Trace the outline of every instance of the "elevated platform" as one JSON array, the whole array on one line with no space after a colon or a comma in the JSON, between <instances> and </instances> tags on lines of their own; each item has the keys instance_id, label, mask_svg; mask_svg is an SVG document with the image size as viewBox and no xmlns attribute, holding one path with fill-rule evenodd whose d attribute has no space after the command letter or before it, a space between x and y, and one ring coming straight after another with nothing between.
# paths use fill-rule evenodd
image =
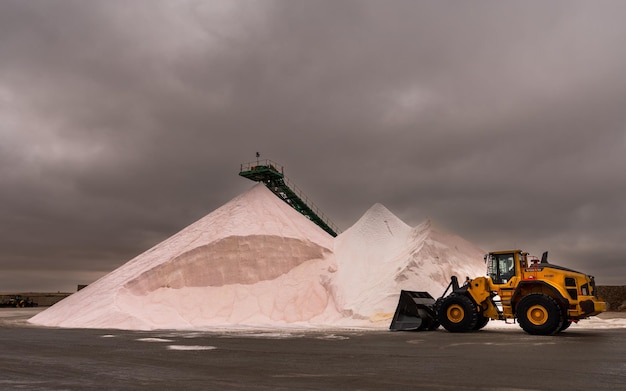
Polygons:
<instances>
[{"instance_id":1,"label":"elevated platform","mask_svg":"<svg viewBox=\"0 0 626 391\"><path fill-rule=\"evenodd\" d=\"M261 182L282 200L319 226L325 231L336 238L338 231L336 226L308 199L309 198L284 176L284 171L283 167L270 160L263 160L241 164L239 175L256 182Z\"/></svg>"}]
</instances>

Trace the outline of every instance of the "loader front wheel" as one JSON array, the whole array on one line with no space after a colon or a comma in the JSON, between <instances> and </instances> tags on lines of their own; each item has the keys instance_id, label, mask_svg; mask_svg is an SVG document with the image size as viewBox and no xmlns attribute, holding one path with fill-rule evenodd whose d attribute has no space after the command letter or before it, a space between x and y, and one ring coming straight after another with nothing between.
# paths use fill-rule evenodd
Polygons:
<instances>
[{"instance_id":1,"label":"loader front wheel","mask_svg":"<svg viewBox=\"0 0 626 391\"><path fill-rule=\"evenodd\" d=\"M551 335L560 331L565 320L562 314L562 310L554 298L541 293L533 293L523 298L518 304L516 314L520 327L529 334L536 335Z\"/></svg>"},{"instance_id":2,"label":"loader front wheel","mask_svg":"<svg viewBox=\"0 0 626 391\"><path fill-rule=\"evenodd\" d=\"M475 328L474 326L474 330L479 330L485 327L488 323L490 319L491 318L484 316L481 312L479 315L478 313L478 318Z\"/></svg>"},{"instance_id":3,"label":"loader front wheel","mask_svg":"<svg viewBox=\"0 0 626 391\"><path fill-rule=\"evenodd\" d=\"M569 320L565 320L567 321L564 321L559 331L563 331L570 327L572 323L573 322Z\"/></svg>"},{"instance_id":4,"label":"loader front wheel","mask_svg":"<svg viewBox=\"0 0 626 391\"><path fill-rule=\"evenodd\" d=\"M478 313L476 308L472 301L466 296L453 294L445 298L441 303L438 315L439 323L447 330L451 332L464 332L474 330L478 320Z\"/></svg>"}]
</instances>

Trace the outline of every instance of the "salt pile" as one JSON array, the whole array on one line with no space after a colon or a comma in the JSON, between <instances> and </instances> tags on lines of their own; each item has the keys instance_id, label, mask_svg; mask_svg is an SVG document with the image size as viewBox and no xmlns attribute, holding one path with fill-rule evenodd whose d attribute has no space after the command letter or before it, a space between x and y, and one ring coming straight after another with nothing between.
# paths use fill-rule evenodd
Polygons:
<instances>
[{"instance_id":1,"label":"salt pile","mask_svg":"<svg viewBox=\"0 0 626 391\"><path fill-rule=\"evenodd\" d=\"M31 323L48 326L83 328L154 329L207 329L219 327L388 327L401 289L430 291L434 295L441 295L453 273L460 277L484 275L483 251L459 237L436 230L429 221L411 228L380 204L373 205L351 228L334 238L279 199L264 186L259 184L85 288L30 319Z\"/></svg>"},{"instance_id":2,"label":"salt pile","mask_svg":"<svg viewBox=\"0 0 626 391\"><path fill-rule=\"evenodd\" d=\"M390 312L395 311L400 289L426 291L436 297L444 292L453 274L462 279L466 276L474 277L484 275L486 270L483 261L484 251L457 236L435 230L429 220L413 228L404 223L381 204L376 204L366 212L364 216L345 232L336 238L334 254L338 264L337 276L334 281L336 301L343 313L351 316L388 317Z\"/></svg>"}]
</instances>

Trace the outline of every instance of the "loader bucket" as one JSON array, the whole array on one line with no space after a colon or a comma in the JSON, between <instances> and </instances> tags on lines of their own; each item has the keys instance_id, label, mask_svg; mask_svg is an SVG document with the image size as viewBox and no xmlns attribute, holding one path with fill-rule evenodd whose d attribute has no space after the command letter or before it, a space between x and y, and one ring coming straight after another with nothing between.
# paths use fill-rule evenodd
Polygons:
<instances>
[{"instance_id":1,"label":"loader bucket","mask_svg":"<svg viewBox=\"0 0 626 391\"><path fill-rule=\"evenodd\" d=\"M439 325L434 309L435 300L428 292L410 291L401 290L399 302L390 326L390 330L394 331L411 330L417 331L424 330L435 330Z\"/></svg>"}]
</instances>

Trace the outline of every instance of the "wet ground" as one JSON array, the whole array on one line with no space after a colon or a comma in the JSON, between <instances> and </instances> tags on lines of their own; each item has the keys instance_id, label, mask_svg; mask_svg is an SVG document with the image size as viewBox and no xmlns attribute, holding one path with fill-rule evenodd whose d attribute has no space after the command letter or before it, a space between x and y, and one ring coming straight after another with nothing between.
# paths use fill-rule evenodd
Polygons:
<instances>
[{"instance_id":1,"label":"wet ground","mask_svg":"<svg viewBox=\"0 0 626 391\"><path fill-rule=\"evenodd\" d=\"M441 329L433 332L401 332L349 330L309 331L168 332L148 332L109 330L40 328L27 325L24 321L38 309L2 310L0 314L0 390L164 390L171 389L194 390L564 390L619 390L626 384L626 329L571 329L557 336L545 337L527 335L520 328L488 329L468 334L451 334Z\"/></svg>"}]
</instances>

